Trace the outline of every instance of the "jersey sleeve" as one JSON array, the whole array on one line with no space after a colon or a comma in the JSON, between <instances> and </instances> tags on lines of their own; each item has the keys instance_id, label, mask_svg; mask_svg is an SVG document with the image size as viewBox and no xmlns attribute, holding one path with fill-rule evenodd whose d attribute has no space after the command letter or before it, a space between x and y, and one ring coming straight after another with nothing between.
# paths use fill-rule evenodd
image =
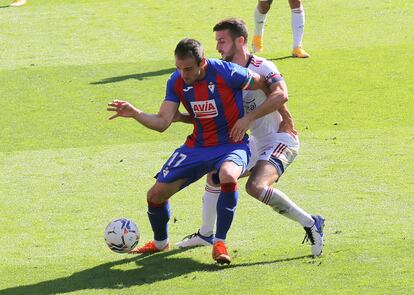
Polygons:
<instances>
[{"instance_id":1,"label":"jersey sleeve","mask_svg":"<svg viewBox=\"0 0 414 295\"><path fill-rule=\"evenodd\" d=\"M252 75L248 69L240 66L234 63L229 62L221 61L221 65L217 68L222 76L229 85L230 87L243 89L247 87L251 82L252 78Z\"/></svg>"},{"instance_id":2,"label":"jersey sleeve","mask_svg":"<svg viewBox=\"0 0 414 295\"><path fill-rule=\"evenodd\" d=\"M176 87L177 77L174 73L169 79L167 82L166 89L165 101L170 101L178 103L180 103L180 100L178 95L176 91Z\"/></svg>"},{"instance_id":3,"label":"jersey sleeve","mask_svg":"<svg viewBox=\"0 0 414 295\"><path fill-rule=\"evenodd\" d=\"M284 80L284 78L283 77L274 63L268 60L265 60L262 65L261 68L261 72L260 74L265 77L266 81L267 82L269 86L280 81Z\"/></svg>"}]
</instances>

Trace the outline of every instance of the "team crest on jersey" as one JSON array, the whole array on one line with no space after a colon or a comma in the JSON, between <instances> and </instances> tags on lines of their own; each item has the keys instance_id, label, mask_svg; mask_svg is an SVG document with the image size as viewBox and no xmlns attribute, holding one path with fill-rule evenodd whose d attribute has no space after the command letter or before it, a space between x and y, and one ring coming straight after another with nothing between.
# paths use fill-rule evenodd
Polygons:
<instances>
[{"instance_id":1,"label":"team crest on jersey","mask_svg":"<svg viewBox=\"0 0 414 295\"><path fill-rule=\"evenodd\" d=\"M215 86L211 81L208 86L209 89L211 93L214 93Z\"/></svg>"},{"instance_id":2,"label":"team crest on jersey","mask_svg":"<svg viewBox=\"0 0 414 295\"><path fill-rule=\"evenodd\" d=\"M191 104L192 109L195 115L195 118L203 119L206 118L212 118L218 116L218 112L215 101L213 99L209 100L201 101L196 101L190 102Z\"/></svg>"}]
</instances>

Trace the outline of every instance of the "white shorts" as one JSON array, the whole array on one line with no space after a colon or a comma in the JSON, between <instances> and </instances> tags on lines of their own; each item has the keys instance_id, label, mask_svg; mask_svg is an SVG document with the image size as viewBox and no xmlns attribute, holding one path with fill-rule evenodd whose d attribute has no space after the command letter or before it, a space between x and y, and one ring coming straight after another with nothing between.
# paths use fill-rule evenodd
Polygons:
<instances>
[{"instance_id":1,"label":"white shorts","mask_svg":"<svg viewBox=\"0 0 414 295\"><path fill-rule=\"evenodd\" d=\"M262 139L258 139L253 136L250 136L249 141L249 145L251 152L251 157L247 169L250 170L256 165L257 161L262 160L267 161L273 165L274 165L278 172L279 176L281 176L287 168L293 161L297 155L299 150L300 145L299 140L286 133L275 133Z\"/></svg>"}]
</instances>

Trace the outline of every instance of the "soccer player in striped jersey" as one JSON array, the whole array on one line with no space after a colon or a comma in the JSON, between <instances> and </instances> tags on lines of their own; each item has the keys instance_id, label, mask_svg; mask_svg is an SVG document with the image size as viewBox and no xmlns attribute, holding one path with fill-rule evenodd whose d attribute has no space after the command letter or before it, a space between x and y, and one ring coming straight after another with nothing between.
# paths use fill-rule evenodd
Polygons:
<instances>
[{"instance_id":1,"label":"soccer player in striped jersey","mask_svg":"<svg viewBox=\"0 0 414 295\"><path fill-rule=\"evenodd\" d=\"M148 215L154 234L154 239L143 246L133 249L130 253L153 253L169 249L168 226L170 215L168 199L177 192L213 170L219 170L218 177L220 181L220 191L217 203L217 223L212 255L214 260L221 264L230 263L231 259L227 252L225 241L227 233L230 228L237 202L237 179L246 169L250 155L247 136L236 128L237 140L233 139L230 135L236 122L244 116L242 89L265 89L266 82L259 75L252 73L245 68L232 63L215 59L205 59L202 45L194 39L183 39L177 45L175 51L176 70L167 82L166 95L158 114L147 114L125 101L115 100L108 104L108 110L115 113L110 119L120 117L131 117L146 127L158 131L162 132L168 128L178 110L180 102L186 108L194 128L192 134L188 136L184 144L173 152L158 174L156 182L147 193ZM268 96L280 106L287 100L281 93L273 93Z\"/></svg>"},{"instance_id":2,"label":"soccer player in striped jersey","mask_svg":"<svg viewBox=\"0 0 414 295\"><path fill-rule=\"evenodd\" d=\"M306 58L311 56L302 48L302 42L304 34L305 16L305 12L301 0L288 0L291 10L291 26L293 39L293 43L292 56L300 58ZM258 53L263 51L263 40L264 28L267 18L267 14L271 7L273 0L259 0L256 7L254 11L254 34L252 42L253 52Z\"/></svg>"},{"instance_id":3,"label":"soccer player in striped jersey","mask_svg":"<svg viewBox=\"0 0 414 295\"><path fill-rule=\"evenodd\" d=\"M263 106L267 95L261 90L244 90L243 94L244 106L247 114L237 122L236 126L242 130L249 128L251 133L249 146L251 150L252 156L247 170L251 172L246 185L246 191L253 197L274 209L278 213L299 223L305 230L306 236L310 241L313 255L318 256L322 253L323 245L323 233L324 219L318 215L310 215L296 204L285 194L272 186L279 178L296 157L299 147L299 140L290 114L285 105L275 105L270 108L272 112L267 115L254 120L250 116ZM216 32L217 49L222 56L224 60L235 62L266 78L272 91L277 90L287 94L287 86L282 76L275 65L270 61L251 54L247 48L247 28L242 20L231 18L220 22L212 29ZM216 219L216 207L219 190L214 173L210 173L207 178L206 188L203 196L202 213L202 224L199 231L184 238L177 246L183 248L202 245L208 245L212 243L214 223Z\"/></svg>"}]
</instances>

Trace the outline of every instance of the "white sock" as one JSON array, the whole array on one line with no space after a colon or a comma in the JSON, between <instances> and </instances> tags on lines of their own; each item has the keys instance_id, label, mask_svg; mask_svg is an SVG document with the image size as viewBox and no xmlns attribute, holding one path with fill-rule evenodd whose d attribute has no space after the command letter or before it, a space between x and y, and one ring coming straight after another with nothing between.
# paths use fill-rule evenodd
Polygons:
<instances>
[{"instance_id":1,"label":"white sock","mask_svg":"<svg viewBox=\"0 0 414 295\"><path fill-rule=\"evenodd\" d=\"M202 224L200 228L200 234L207 237L212 235L214 230L217 213L217 203L219 195L221 191L220 187L213 187L206 183L205 191L203 196L202 211Z\"/></svg>"},{"instance_id":2,"label":"white sock","mask_svg":"<svg viewBox=\"0 0 414 295\"><path fill-rule=\"evenodd\" d=\"M277 189L270 187L265 187L262 192L259 200L273 208L277 212L299 223L304 227L310 227L314 224L314 220L312 219L311 215L306 212L297 205L284 194L284 193Z\"/></svg>"},{"instance_id":3,"label":"white sock","mask_svg":"<svg viewBox=\"0 0 414 295\"><path fill-rule=\"evenodd\" d=\"M304 10L302 6L298 8L292 9L291 12L291 26L293 38L293 48L295 48L301 46L304 33L305 18L305 14Z\"/></svg>"},{"instance_id":4,"label":"white sock","mask_svg":"<svg viewBox=\"0 0 414 295\"><path fill-rule=\"evenodd\" d=\"M169 241L168 237L167 239L160 241L154 240L154 243L156 247L160 250L164 249L169 242Z\"/></svg>"},{"instance_id":5,"label":"white sock","mask_svg":"<svg viewBox=\"0 0 414 295\"><path fill-rule=\"evenodd\" d=\"M267 14L261 14L256 6L254 13L254 35L258 35L262 36L264 33L264 27L266 22Z\"/></svg>"}]
</instances>

